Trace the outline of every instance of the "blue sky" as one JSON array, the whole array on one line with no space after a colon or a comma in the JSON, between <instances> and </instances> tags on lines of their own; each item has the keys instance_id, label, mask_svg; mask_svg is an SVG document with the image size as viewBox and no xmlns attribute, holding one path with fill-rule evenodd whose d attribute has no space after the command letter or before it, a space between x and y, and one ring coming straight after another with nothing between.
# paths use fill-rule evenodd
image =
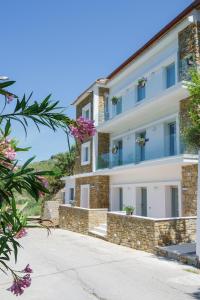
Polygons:
<instances>
[{"instance_id":1,"label":"blue sky","mask_svg":"<svg viewBox=\"0 0 200 300\"><path fill-rule=\"evenodd\" d=\"M116 67L146 42L165 25L188 5L192 3L192 0L170 0L166 1L154 0L145 0L141 1L135 0L103 0L99 1L93 0L56 0L22 0L18 1L9 0L1 2L1 51L0 74L6 75L17 81L14 90L19 95L26 93L34 92L34 99L38 100L52 92L54 100L60 100L61 106L68 107L67 112L70 117L74 117L74 109L69 104L92 82L97 78L106 76ZM59 152L66 151L67 147L66 138L62 132L54 133L44 127L39 134L34 126L30 126L26 140L22 128L15 126L13 133L21 142L21 146L32 146L31 152L19 154L18 158L22 161L33 155L37 156L36 160L48 159L51 155Z\"/></svg>"}]
</instances>

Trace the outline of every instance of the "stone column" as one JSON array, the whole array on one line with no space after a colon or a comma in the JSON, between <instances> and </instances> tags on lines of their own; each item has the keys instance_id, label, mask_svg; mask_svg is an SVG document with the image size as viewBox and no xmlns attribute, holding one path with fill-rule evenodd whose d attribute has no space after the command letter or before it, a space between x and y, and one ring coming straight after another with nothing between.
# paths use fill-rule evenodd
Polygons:
<instances>
[{"instance_id":1,"label":"stone column","mask_svg":"<svg viewBox=\"0 0 200 300\"><path fill-rule=\"evenodd\" d=\"M197 222L196 239L196 253L199 258L200 258L200 149L198 153L199 158L198 163L198 184L197 201Z\"/></svg>"}]
</instances>

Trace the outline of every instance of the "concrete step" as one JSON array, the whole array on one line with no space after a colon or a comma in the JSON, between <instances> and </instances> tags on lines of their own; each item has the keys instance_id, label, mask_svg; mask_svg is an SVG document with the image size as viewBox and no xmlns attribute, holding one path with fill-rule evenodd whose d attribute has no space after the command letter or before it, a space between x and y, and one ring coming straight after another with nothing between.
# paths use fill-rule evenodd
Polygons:
<instances>
[{"instance_id":1,"label":"concrete step","mask_svg":"<svg viewBox=\"0 0 200 300\"><path fill-rule=\"evenodd\" d=\"M175 245L160 247L159 246L155 248L155 254L166 258L179 261L185 264L191 265L196 267L200 268L200 264L198 258L197 260L196 251L196 247L195 243L182 243L184 244L179 244Z\"/></svg>"},{"instance_id":2,"label":"concrete step","mask_svg":"<svg viewBox=\"0 0 200 300\"><path fill-rule=\"evenodd\" d=\"M90 236L105 240L107 240L107 234L101 233L98 231L94 230L90 230L89 233Z\"/></svg>"},{"instance_id":3,"label":"concrete step","mask_svg":"<svg viewBox=\"0 0 200 300\"><path fill-rule=\"evenodd\" d=\"M105 228L103 229L107 230L107 224L105 223L103 223L98 226L98 227Z\"/></svg>"},{"instance_id":4,"label":"concrete step","mask_svg":"<svg viewBox=\"0 0 200 300\"><path fill-rule=\"evenodd\" d=\"M91 230L93 230L100 233L105 234L107 234L107 229L103 227L99 226L100 227L95 227Z\"/></svg>"},{"instance_id":5,"label":"concrete step","mask_svg":"<svg viewBox=\"0 0 200 300\"><path fill-rule=\"evenodd\" d=\"M105 224L100 224L100 225L95 227L89 231L89 234L92 236L100 238L106 240L107 234L107 225Z\"/></svg>"}]
</instances>

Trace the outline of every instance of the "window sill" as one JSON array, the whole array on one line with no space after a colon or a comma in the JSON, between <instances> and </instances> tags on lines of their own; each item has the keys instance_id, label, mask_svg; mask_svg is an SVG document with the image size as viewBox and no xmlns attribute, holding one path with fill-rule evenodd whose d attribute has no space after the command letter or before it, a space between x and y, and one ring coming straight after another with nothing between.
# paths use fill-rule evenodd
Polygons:
<instances>
[{"instance_id":1,"label":"window sill","mask_svg":"<svg viewBox=\"0 0 200 300\"><path fill-rule=\"evenodd\" d=\"M88 162L81 162L81 166L89 165L90 163L90 161L86 161Z\"/></svg>"}]
</instances>

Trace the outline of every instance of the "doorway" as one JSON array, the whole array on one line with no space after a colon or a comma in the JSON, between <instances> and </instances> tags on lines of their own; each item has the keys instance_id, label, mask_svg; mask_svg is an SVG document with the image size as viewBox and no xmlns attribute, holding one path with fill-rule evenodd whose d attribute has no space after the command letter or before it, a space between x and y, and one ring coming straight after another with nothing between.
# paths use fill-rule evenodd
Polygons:
<instances>
[{"instance_id":1,"label":"doorway","mask_svg":"<svg viewBox=\"0 0 200 300\"><path fill-rule=\"evenodd\" d=\"M174 217L178 217L179 215L179 210L178 195L178 187L171 187L171 216Z\"/></svg>"},{"instance_id":2,"label":"doorway","mask_svg":"<svg viewBox=\"0 0 200 300\"><path fill-rule=\"evenodd\" d=\"M80 207L85 208L89 208L89 201L90 189L90 185L81 185L81 189L80 202Z\"/></svg>"},{"instance_id":3,"label":"doorway","mask_svg":"<svg viewBox=\"0 0 200 300\"><path fill-rule=\"evenodd\" d=\"M143 216L147 216L147 188L143 187L141 189L141 215Z\"/></svg>"}]
</instances>

